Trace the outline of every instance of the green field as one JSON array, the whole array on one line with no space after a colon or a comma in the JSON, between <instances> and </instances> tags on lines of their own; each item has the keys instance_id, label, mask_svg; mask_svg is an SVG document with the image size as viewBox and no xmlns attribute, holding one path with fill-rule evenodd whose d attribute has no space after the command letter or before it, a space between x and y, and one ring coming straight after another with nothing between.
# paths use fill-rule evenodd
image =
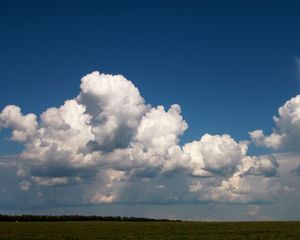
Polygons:
<instances>
[{"instance_id":1,"label":"green field","mask_svg":"<svg viewBox=\"0 0 300 240\"><path fill-rule=\"evenodd\" d=\"M284 240L293 239L300 239L300 222L254 222L224 223L178 222L17 222L0 222L0 239L51 239L55 240L68 239L68 240L75 239L93 240L94 239L107 239L111 240L118 239L122 240L147 239L170 239L174 240L179 239L216 239L220 240L235 239L254 239L269 240L280 239Z\"/></svg>"}]
</instances>

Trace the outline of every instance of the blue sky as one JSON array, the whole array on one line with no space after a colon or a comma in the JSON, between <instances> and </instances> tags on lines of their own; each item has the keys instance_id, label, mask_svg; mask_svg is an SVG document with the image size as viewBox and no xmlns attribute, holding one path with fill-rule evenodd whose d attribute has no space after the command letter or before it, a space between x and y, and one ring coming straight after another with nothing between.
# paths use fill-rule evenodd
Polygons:
<instances>
[{"instance_id":1,"label":"blue sky","mask_svg":"<svg viewBox=\"0 0 300 240\"><path fill-rule=\"evenodd\" d=\"M203 4L194 2L183 3L177 2L138 4L136 2L108 4L104 2L75 3L55 2L46 4L36 2L28 3L15 2L3 4L1 12L1 77L2 87L7 90L1 94L1 107L12 103L22 106L25 112L41 113L46 107L59 106L65 99L77 95L80 77L92 71L97 70L108 73L120 73L133 81L147 101L154 105L161 104L168 106L174 102L180 104L190 127L184 139L189 140L197 138L205 132L220 133L229 132L239 139L245 138L248 131L259 127L268 128L271 122L270 118L282 103L298 92L299 84L294 67L294 61L299 51L299 17L292 16L282 17L293 11L296 6L283 7L278 4L274 6L253 4L252 6L220 3Z\"/></svg>"},{"instance_id":2,"label":"blue sky","mask_svg":"<svg viewBox=\"0 0 300 240\"><path fill-rule=\"evenodd\" d=\"M10 104L21 106L23 114L33 113L38 116L50 107L60 107L65 100L75 98L80 91L80 78L94 71L110 74L121 74L135 85L146 102L154 107L162 104L168 110L173 103L180 104L182 116L189 126L178 140L181 145L200 139L205 133L216 135L228 134L237 142L250 139L248 132L261 128L265 133L263 140L254 136L249 146L248 155L267 153L277 154L283 152L291 159L295 159L294 154L298 149L290 150L281 139L281 145L269 144L267 138L275 127L272 117L285 102L298 94L300 85L300 74L297 68L297 59L300 55L300 32L298 31L300 20L297 10L300 6L296 3L273 1L243 3L235 1L212 1L204 3L200 1L150 1L146 2L134 1L63 1L11 1L1 3L0 12L0 58L1 82L0 109ZM9 155L18 156L29 143L8 140L12 130L5 128L10 123L2 123L0 146L0 155L5 156ZM53 207L69 204L54 201ZM276 133L284 134L284 129L280 128ZM48 196L57 194L47 190ZM291 136L292 141L297 141L297 136Z\"/></svg>"}]
</instances>

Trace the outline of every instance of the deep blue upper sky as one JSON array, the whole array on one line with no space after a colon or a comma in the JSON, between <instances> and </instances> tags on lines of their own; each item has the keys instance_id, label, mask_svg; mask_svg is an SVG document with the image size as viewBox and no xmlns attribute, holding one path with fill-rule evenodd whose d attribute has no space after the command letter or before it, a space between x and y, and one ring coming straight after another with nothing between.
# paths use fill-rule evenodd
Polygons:
<instances>
[{"instance_id":1,"label":"deep blue upper sky","mask_svg":"<svg viewBox=\"0 0 300 240\"><path fill-rule=\"evenodd\" d=\"M271 132L272 116L285 101L299 93L300 82L295 65L295 58L300 55L300 19L296 12L300 7L286 2L284 6L274 1L262 3L253 1L249 2L207 1L138 1L63 1L2 1L0 7L0 78L1 82L0 109L9 104L20 105L24 113L32 112L39 114L49 107L61 105L64 100L74 97L79 91L80 78L86 74L96 70L107 73L120 74L133 81L147 102L153 105L161 104L167 107L173 103L178 103L182 107L183 115L190 126L182 141L199 139L203 133L219 134L228 133L238 140L248 138L247 132L259 128ZM15 144L1 140L0 153L7 154L18 150Z\"/></svg>"}]
</instances>

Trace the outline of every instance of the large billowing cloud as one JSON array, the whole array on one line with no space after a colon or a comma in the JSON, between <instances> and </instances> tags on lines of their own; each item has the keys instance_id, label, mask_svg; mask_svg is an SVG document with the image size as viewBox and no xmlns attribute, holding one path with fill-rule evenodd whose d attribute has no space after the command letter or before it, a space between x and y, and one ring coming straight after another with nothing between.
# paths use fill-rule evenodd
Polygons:
<instances>
[{"instance_id":1,"label":"large billowing cloud","mask_svg":"<svg viewBox=\"0 0 300 240\"><path fill-rule=\"evenodd\" d=\"M99 72L94 72L82 78L81 91L77 99L78 103L85 106L85 113L90 116L90 121L91 131L94 136L89 143L92 148L98 149L104 151L110 151L117 148L124 148L128 147L144 114L145 114L149 107L144 104L144 100L141 96L138 90L131 81L129 81L121 75L115 75L99 74Z\"/></svg>"},{"instance_id":2,"label":"large billowing cloud","mask_svg":"<svg viewBox=\"0 0 300 240\"><path fill-rule=\"evenodd\" d=\"M201 202L248 203L273 202L284 187L279 181L279 164L273 155L255 156L247 156L248 141L237 142L229 135L215 135L205 134L196 141L179 146L180 137L188 127L181 114L180 106L175 104L166 109L162 106L153 107L147 104L133 83L120 75L111 75L94 72L82 78L78 96L66 101L60 108L49 108L38 117L34 114L23 114L18 106L10 105L4 108L0 115L0 128L12 128L11 140L24 143L24 151L13 159L14 164L9 169L15 169L20 191L36 198L38 203L78 204L122 202L131 203ZM274 118L278 129L268 138L259 130L251 133L252 139L258 144L274 147L288 146L299 136L300 130L300 96L286 103L279 111L279 117ZM4 162L0 167L4 169L8 161ZM299 149L297 144L293 149Z\"/></svg>"},{"instance_id":3,"label":"large billowing cloud","mask_svg":"<svg viewBox=\"0 0 300 240\"><path fill-rule=\"evenodd\" d=\"M184 147L184 152L188 153L191 157L191 162L194 176L210 176L213 174L222 175L226 175L231 176L236 170L237 166L245 155L247 146L243 143L239 144L234 141L229 135L223 135L221 136L217 135L213 136L206 133L199 141L195 141L191 143L187 143Z\"/></svg>"},{"instance_id":4,"label":"large billowing cloud","mask_svg":"<svg viewBox=\"0 0 300 240\"><path fill-rule=\"evenodd\" d=\"M276 126L272 133L269 136L264 134L263 130L256 130L250 133L251 138L255 144L259 146L263 146L287 151L300 151L300 140L299 142L300 136L300 95L297 96L287 101L284 105L279 108L278 112L278 116L274 116L273 118Z\"/></svg>"}]
</instances>

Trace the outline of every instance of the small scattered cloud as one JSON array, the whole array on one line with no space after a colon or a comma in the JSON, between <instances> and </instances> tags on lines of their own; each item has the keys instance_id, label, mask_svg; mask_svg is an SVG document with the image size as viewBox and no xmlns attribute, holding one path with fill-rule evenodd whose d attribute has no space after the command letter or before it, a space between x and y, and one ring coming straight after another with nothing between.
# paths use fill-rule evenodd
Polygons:
<instances>
[{"instance_id":1,"label":"small scattered cloud","mask_svg":"<svg viewBox=\"0 0 300 240\"><path fill-rule=\"evenodd\" d=\"M22 180L19 185L21 190L24 191L28 191L30 189L31 185L31 183L25 180Z\"/></svg>"},{"instance_id":2,"label":"small scattered cloud","mask_svg":"<svg viewBox=\"0 0 300 240\"><path fill-rule=\"evenodd\" d=\"M260 207L261 206L256 205L252 205L251 207L250 205L246 214L247 216L251 216L251 217L255 216L259 213Z\"/></svg>"}]
</instances>

